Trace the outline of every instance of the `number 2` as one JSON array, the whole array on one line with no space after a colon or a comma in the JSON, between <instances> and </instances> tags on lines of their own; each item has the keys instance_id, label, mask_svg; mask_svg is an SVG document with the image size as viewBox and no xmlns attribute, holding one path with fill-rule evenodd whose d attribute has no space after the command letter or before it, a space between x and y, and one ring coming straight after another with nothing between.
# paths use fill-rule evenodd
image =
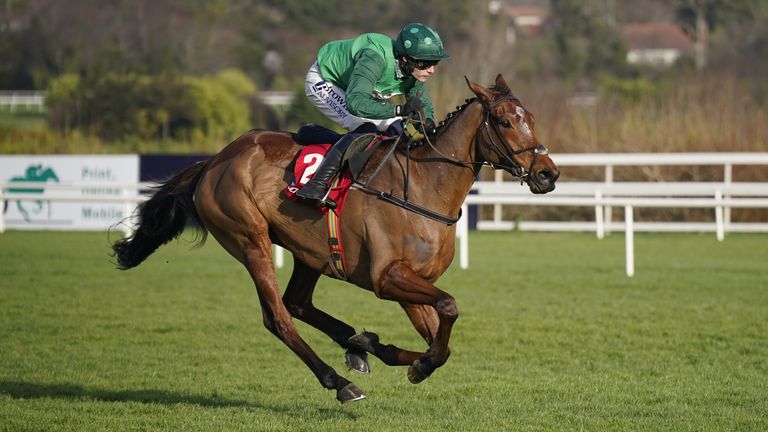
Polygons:
<instances>
[{"instance_id":1,"label":"number 2","mask_svg":"<svg viewBox=\"0 0 768 432\"><path fill-rule=\"evenodd\" d=\"M304 156L303 161L307 166L304 170L301 178L299 182L302 185L306 184L309 180L309 177L314 174L317 170L320 164L324 158L324 156L318 153L311 153Z\"/></svg>"}]
</instances>

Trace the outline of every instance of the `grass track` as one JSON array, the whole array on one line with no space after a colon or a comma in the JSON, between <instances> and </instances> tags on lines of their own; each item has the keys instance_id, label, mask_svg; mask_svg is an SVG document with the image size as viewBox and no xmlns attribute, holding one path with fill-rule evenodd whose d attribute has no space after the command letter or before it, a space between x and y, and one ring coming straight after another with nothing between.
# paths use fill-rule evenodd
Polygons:
<instances>
[{"instance_id":1,"label":"grass track","mask_svg":"<svg viewBox=\"0 0 768 432\"><path fill-rule=\"evenodd\" d=\"M373 359L371 376L344 373L368 394L368 400L343 406L318 384L303 363L262 327L258 301L245 271L211 239L203 248L191 250L183 242L163 247L137 269L120 273L109 263L107 234L101 233L10 232L0 235L0 430L210 430L309 431L390 430L449 431L554 430L715 430L768 431L768 236L730 235L721 244L710 234L636 235L636 276L630 280L623 275L623 236L615 234L600 242L588 234L472 233L470 271L452 268L438 284L456 297L461 315L454 328L451 360L419 386L408 384L404 368L390 368ZM371 293L323 278L314 303L357 328L377 332L385 343L414 348L423 346L398 305L378 300ZM298 322L300 332L326 362L343 372L343 352L320 333ZM282 270L278 276L284 285L290 270Z\"/></svg>"}]
</instances>

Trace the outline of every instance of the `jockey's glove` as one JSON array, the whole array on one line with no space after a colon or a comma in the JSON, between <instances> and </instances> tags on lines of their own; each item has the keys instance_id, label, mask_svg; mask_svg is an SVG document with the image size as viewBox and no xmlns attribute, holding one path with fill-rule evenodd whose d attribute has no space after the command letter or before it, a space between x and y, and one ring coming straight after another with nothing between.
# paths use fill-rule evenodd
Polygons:
<instances>
[{"instance_id":1,"label":"jockey's glove","mask_svg":"<svg viewBox=\"0 0 768 432\"><path fill-rule=\"evenodd\" d=\"M423 103L421 99L417 97L408 98L404 104L395 106L395 116L408 116L412 114L416 114L420 112L423 108Z\"/></svg>"}]
</instances>

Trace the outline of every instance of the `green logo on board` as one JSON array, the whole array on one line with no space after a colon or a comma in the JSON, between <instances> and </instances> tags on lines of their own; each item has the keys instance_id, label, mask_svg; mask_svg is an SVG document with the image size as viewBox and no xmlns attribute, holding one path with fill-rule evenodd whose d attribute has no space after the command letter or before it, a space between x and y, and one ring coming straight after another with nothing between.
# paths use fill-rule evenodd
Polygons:
<instances>
[{"instance_id":1,"label":"green logo on board","mask_svg":"<svg viewBox=\"0 0 768 432\"><path fill-rule=\"evenodd\" d=\"M42 164L33 164L27 167L23 176L13 176L8 183L31 182L48 183L49 181L58 183L59 179L54 170L50 167L43 168ZM23 217L25 221L30 222L33 216L38 216L46 210L50 219L51 211L50 203L43 200L16 200L16 207ZM44 188L17 188L8 188L7 193L38 194L44 194ZM8 203L6 202L4 211L7 210Z\"/></svg>"}]
</instances>

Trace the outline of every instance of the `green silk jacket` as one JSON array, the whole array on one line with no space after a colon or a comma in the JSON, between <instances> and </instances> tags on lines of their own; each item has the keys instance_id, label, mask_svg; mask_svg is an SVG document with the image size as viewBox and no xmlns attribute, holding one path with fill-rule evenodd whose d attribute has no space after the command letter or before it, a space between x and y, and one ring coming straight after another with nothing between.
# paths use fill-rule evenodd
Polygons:
<instances>
[{"instance_id":1,"label":"green silk jacket","mask_svg":"<svg viewBox=\"0 0 768 432\"><path fill-rule=\"evenodd\" d=\"M396 101L400 100L399 104L405 103L403 96L392 98L397 95L415 96L420 93L420 97L424 104L425 115L434 121L434 111L432 103L426 92L425 84L410 76L405 76L401 73L394 53L393 40L384 34L368 33L353 39L329 42L320 48L317 57L317 61L321 76L326 80L344 89L346 93L346 105L350 113L356 116L374 119L384 119L394 117Z\"/></svg>"}]
</instances>

